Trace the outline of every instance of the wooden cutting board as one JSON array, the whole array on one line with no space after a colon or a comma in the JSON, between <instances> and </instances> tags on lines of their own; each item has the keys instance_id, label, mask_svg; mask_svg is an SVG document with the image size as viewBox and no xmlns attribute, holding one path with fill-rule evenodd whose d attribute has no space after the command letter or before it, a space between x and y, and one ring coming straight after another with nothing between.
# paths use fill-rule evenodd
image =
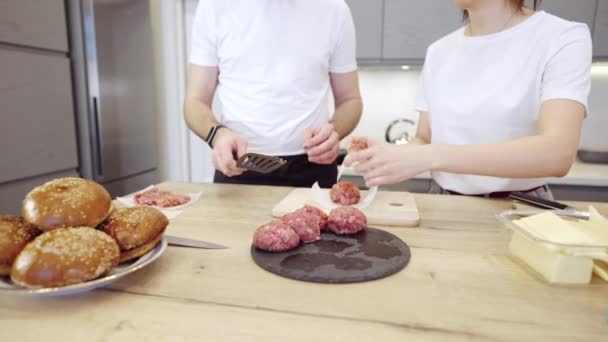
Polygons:
<instances>
[{"instance_id":1,"label":"wooden cutting board","mask_svg":"<svg viewBox=\"0 0 608 342\"><path fill-rule=\"evenodd\" d=\"M368 225L409 226L418 226L420 219L416 204L413 195L407 192L399 192L379 191L374 200L368 207L362 210L368 218ZM317 203L313 201L310 188L296 188L284 198L272 209L272 216L279 217L296 210L307 204L319 207L329 214L330 209L320 207ZM366 192L362 190L361 198L365 198ZM321 189L326 192L329 197L329 189Z\"/></svg>"}]
</instances>

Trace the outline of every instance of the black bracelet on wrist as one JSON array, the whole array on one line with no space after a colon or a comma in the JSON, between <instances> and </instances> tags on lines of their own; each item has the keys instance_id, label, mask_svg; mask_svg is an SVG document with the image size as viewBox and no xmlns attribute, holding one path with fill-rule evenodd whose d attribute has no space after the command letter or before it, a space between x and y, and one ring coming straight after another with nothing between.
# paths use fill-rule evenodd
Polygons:
<instances>
[{"instance_id":1,"label":"black bracelet on wrist","mask_svg":"<svg viewBox=\"0 0 608 342\"><path fill-rule=\"evenodd\" d=\"M223 125L216 125L212 126L205 140L205 141L213 150L213 141L219 130L220 129L226 127Z\"/></svg>"}]
</instances>

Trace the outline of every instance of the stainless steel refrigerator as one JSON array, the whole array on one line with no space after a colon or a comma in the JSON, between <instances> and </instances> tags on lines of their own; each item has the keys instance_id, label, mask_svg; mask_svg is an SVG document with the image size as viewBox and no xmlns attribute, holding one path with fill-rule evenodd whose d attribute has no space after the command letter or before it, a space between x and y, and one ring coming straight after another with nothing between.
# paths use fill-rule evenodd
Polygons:
<instances>
[{"instance_id":1,"label":"stainless steel refrigerator","mask_svg":"<svg viewBox=\"0 0 608 342\"><path fill-rule=\"evenodd\" d=\"M77 117L79 156L79 171L82 176L93 179L104 185L113 196L125 194L157 182L157 138L154 53L149 0L68 0L68 11L74 95Z\"/></svg>"},{"instance_id":2,"label":"stainless steel refrigerator","mask_svg":"<svg viewBox=\"0 0 608 342\"><path fill-rule=\"evenodd\" d=\"M157 182L155 80L149 0L1 0L0 5L0 157L0 214L20 214L23 197L34 187L55 178L80 175L101 182L114 196L127 193Z\"/></svg>"}]
</instances>

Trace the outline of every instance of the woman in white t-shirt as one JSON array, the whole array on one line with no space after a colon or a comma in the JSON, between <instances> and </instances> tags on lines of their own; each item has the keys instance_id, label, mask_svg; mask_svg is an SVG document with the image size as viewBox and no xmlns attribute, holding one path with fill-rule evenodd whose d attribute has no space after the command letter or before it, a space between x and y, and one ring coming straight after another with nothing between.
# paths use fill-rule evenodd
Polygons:
<instances>
[{"instance_id":1,"label":"woman in white t-shirt","mask_svg":"<svg viewBox=\"0 0 608 342\"><path fill-rule=\"evenodd\" d=\"M430 170L437 187L434 192L472 195L505 196L511 191L535 192L546 197L552 197L545 186L547 177L560 177L566 175L576 156L582 122L587 112L587 100L590 89L590 73L592 58L592 46L590 32L585 24L568 21L544 12L525 7L522 0L454 0L455 4L463 10L469 24L439 40L429 46L421 78L416 107L420 115L417 137L407 145L394 145L372 141L368 149L348 155L347 164L356 161L355 170L364 176L368 186L396 183L405 180Z\"/></svg>"}]
</instances>

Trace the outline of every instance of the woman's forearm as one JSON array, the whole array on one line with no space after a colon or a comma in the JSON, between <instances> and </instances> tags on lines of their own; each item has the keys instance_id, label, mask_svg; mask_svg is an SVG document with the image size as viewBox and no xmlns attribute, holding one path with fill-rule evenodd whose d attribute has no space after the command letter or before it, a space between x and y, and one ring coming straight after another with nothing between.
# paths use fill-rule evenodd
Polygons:
<instances>
[{"instance_id":1,"label":"woman's forearm","mask_svg":"<svg viewBox=\"0 0 608 342\"><path fill-rule=\"evenodd\" d=\"M577 144L563 139L558 136L543 136L539 135L497 144L475 145L426 145L431 155L431 161L430 170L436 171L508 178L526 178L561 177L567 174L576 156Z\"/></svg>"}]
</instances>

